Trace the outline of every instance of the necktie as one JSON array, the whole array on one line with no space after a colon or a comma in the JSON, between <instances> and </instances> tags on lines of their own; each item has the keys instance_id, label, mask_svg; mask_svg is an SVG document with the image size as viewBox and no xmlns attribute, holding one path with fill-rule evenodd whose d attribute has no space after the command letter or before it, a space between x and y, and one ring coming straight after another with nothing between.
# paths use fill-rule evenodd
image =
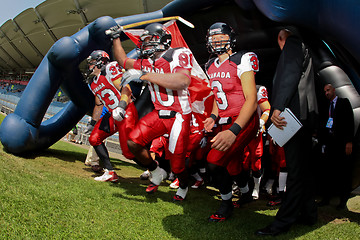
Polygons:
<instances>
[{"instance_id":1,"label":"necktie","mask_svg":"<svg viewBox=\"0 0 360 240\"><path fill-rule=\"evenodd\" d=\"M333 118L334 110L334 105L332 100L331 102L330 105L331 103L330 108L330 117Z\"/></svg>"}]
</instances>

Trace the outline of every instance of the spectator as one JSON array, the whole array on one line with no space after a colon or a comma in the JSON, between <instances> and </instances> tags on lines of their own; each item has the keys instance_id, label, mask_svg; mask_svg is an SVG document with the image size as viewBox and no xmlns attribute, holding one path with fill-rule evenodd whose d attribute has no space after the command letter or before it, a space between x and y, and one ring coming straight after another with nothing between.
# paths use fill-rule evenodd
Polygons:
<instances>
[{"instance_id":1,"label":"spectator","mask_svg":"<svg viewBox=\"0 0 360 240\"><path fill-rule=\"evenodd\" d=\"M324 88L325 96L329 101L328 114L323 118L327 119L323 123L321 142L323 145L322 149L325 156L324 169L325 174L324 179L326 182L324 185L323 200L317 205L324 206L329 204L332 192L340 197L340 202L337 208L338 210L346 208L346 204L350 196L352 179L351 169L352 163L351 159L353 138L354 134L354 114L350 103L347 98L339 98L336 94L335 88L331 84L327 84Z\"/></svg>"},{"instance_id":2,"label":"spectator","mask_svg":"<svg viewBox=\"0 0 360 240\"><path fill-rule=\"evenodd\" d=\"M71 129L73 130L70 130L66 136L66 140L74 143L77 143L77 140L75 138L78 134L78 125L76 125Z\"/></svg>"}]
</instances>

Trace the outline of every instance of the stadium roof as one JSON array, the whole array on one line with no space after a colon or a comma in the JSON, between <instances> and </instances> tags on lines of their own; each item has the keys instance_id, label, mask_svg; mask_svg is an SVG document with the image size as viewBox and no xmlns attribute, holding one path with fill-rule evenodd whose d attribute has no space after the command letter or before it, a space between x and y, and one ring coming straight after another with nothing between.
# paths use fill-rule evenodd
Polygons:
<instances>
[{"instance_id":1,"label":"stadium roof","mask_svg":"<svg viewBox=\"0 0 360 240\"><path fill-rule=\"evenodd\" d=\"M50 48L56 41L65 36L70 36L77 32L81 29L101 16L110 16L114 18L155 11L160 9L173 0L48 0L33 8L29 8L18 14L14 19L10 19L3 24L0 28L0 73L5 74L16 74L33 73L44 57ZM129 41L123 45L127 52L133 49L134 45Z\"/></svg>"}]
</instances>

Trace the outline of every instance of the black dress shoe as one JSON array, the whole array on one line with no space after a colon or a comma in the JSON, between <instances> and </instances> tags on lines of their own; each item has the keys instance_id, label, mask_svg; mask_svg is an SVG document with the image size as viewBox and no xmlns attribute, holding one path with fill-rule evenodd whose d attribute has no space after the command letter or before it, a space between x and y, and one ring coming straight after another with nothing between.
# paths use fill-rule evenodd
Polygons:
<instances>
[{"instance_id":1,"label":"black dress shoe","mask_svg":"<svg viewBox=\"0 0 360 240\"><path fill-rule=\"evenodd\" d=\"M272 225L270 225L262 229L257 230L255 233L256 235L263 236L275 236L280 234L283 233L287 232L287 230L279 229L272 227Z\"/></svg>"}]
</instances>

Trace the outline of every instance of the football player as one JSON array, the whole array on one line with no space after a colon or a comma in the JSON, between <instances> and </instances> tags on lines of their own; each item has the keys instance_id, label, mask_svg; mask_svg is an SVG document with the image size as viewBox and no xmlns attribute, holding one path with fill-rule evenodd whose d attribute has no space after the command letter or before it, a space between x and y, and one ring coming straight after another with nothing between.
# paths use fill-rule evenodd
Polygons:
<instances>
[{"instance_id":1,"label":"football player","mask_svg":"<svg viewBox=\"0 0 360 240\"><path fill-rule=\"evenodd\" d=\"M149 150L146 146L154 139L165 134L169 134L169 146L171 170L179 177L179 187L173 199L175 201L181 201L186 197L188 189L188 173L185 167L185 160L189 138L191 114L191 109L188 88L191 81L191 73L193 65L193 56L191 52L188 48L170 48L172 38L171 34L165 26L159 23L152 23L145 27L144 31L140 38L138 59L132 59L128 58L121 44L119 37L121 31L119 26L111 28L111 35L113 42L114 55L119 64L126 69L136 69L138 75L126 76L130 78L135 77L147 82L151 93L152 99L155 109L140 120L134 129L130 134L130 139L128 143L129 148L133 153L139 162L148 169L151 173L150 179L151 183L146 190L149 193L155 192L162 180L166 178L167 174L165 170L159 167L156 161L151 158Z\"/></svg>"},{"instance_id":2,"label":"football player","mask_svg":"<svg viewBox=\"0 0 360 240\"><path fill-rule=\"evenodd\" d=\"M233 53L233 48L235 45L235 34L231 27L224 23L217 22L208 29L207 38L207 46L211 54L216 54L215 58L210 59L206 65L206 70L210 80L212 90L215 97L211 116L204 121L205 131L211 132L216 120L218 120L220 130L211 141L211 149L208 155L207 160L209 164L209 169L220 192L222 200L219 208L214 214L209 217L209 221L214 222L218 222L226 220L231 214L233 210L232 195L232 178L227 169L228 164L241 165L245 146L254 138L258 130L259 120L258 116L255 112L257 107L256 94L255 74L259 69L259 64L256 54L252 52L243 52ZM241 167L232 170L232 174L240 174Z\"/></svg>"},{"instance_id":3,"label":"football player","mask_svg":"<svg viewBox=\"0 0 360 240\"><path fill-rule=\"evenodd\" d=\"M121 80L123 73L122 69L115 60L110 63L110 57L105 51L97 50L91 53L87 60L90 73L89 81L89 85L95 97L95 106L93 111L91 123L94 127L90 135L89 140L103 164L104 168L104 175L95 178L96 181L105 181L118 182L118 177L110 161L109 154L103 140L119 131L119 138L122 154L129 159L134 159L134 155L129 151L127 144L127 136L138 120L137 109L131 100L132 92L130 87L123 87L120 94L121 84ZM101 118L100 118L104 106L110 111Z\"/></svg>"},{"instance_id":4,"label":"football player","mask_svg":"<svg viewBox=\"0 0 360 240\"><path fill-rule=\"evenodd\" d=\"M252 174L254 182L254 188L252 194L253 199L258 199L259 197L260 186L261 176L261 158L263 154L264 147L263 146L263 137L262 135L265 130L265 124L269 118L270 108L270 104L268 100L268 95L266 87L257 85L257 102L258 104L257 111L259 118L259 127L257 135L249 144L245 149L244 164L243 170L248 172L252 171Z\"/></svg>"}]
</instances>

